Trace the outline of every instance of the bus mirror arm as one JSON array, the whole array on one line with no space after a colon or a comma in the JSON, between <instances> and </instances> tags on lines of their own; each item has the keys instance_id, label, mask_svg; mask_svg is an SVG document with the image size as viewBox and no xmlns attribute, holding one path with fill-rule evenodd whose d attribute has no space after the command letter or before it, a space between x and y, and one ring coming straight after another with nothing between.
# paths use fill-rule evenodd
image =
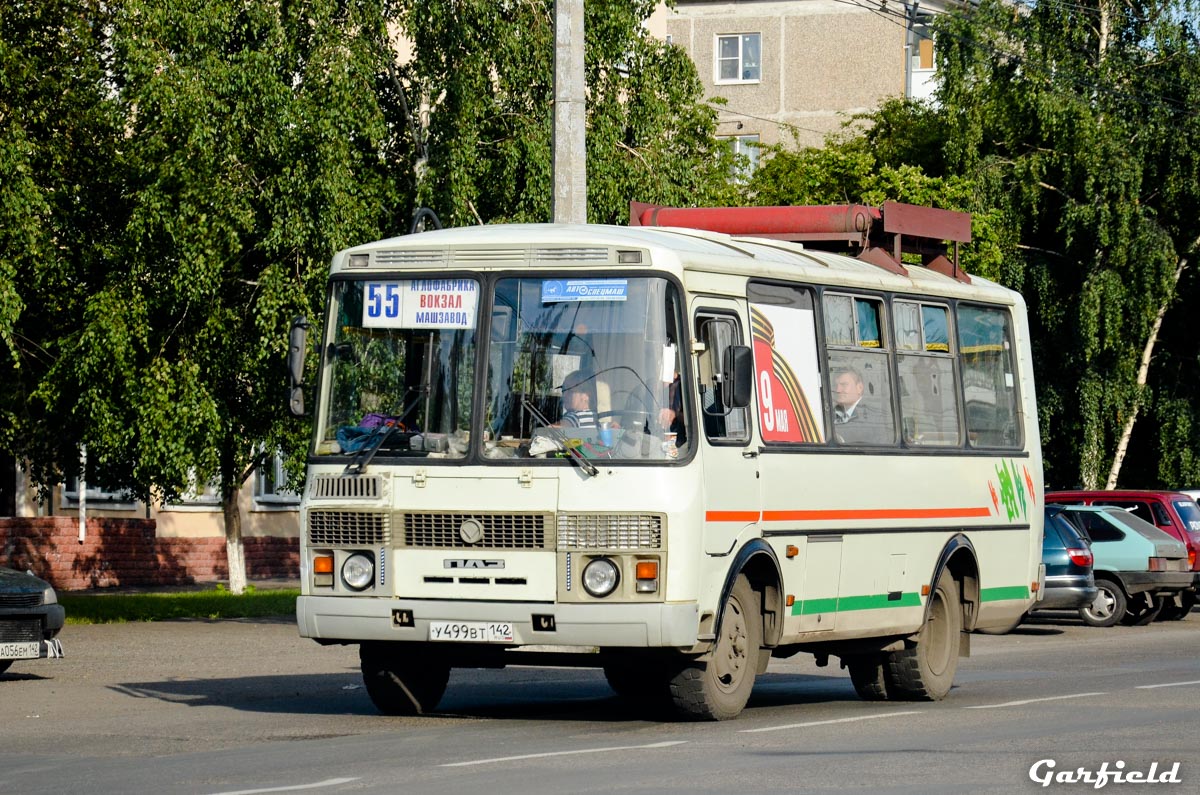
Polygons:
<instances>
[{"instance_id":1,"label":"bus mirror arm","mask_svg":"<svg viewBox=\"0 0 1200 795\"><path fill-rule=\"evenodd\" d=\"M289 334L288 369L290 379L289 390L289 409L293 416L303 416L305 412L304 405L304 367L307 337L307 332L309 325L305 316L301 315L294 318L292 322Z\"/></svg>"}]
</instances>

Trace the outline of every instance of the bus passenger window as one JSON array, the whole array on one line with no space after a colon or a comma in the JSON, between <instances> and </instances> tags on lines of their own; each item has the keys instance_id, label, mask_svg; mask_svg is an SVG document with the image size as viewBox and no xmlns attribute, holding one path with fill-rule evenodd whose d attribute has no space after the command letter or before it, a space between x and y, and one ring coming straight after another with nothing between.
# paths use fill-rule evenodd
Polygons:
<instances>
[{"instance_id":1,"label":"bus passenger window","mask_svg":"<svg viewBox=\"0 0 1200 795\"><path fill-rule=\"evenodd\" d=\"M833 436L838 443L849 445L892 445L896 441L886 340L882 332L882 304L876 299L827 294L823 300L826 311L826 338L829 386L833 415Z\"/></svg>"},{"instance_id":2,"label":"bus passenger window","mask_svg":"<svg viewBox=\"0 0 1200 795\"><path fill-rule=\"evenodd\" d=\"M905 444L925 446L958 446L961 442L958 414L958 391L956 387L949 331L949 310L943 306L904 301L894 301L893 311L898 351L898 366L901 425Z\"/></svg>"},{"instance_id":3,"label":"bus passenger window","mask_svg":"<svg viewBox=\"0 0 1200 795\"><path fill-rule=\"evenodd\" d=\"M1016 387L1015 362L1012 355L1013 345L1009 314L1006 309L960 304L957 311L958 338L968 444L974 447L990 447L1017 449L1024 443Z\"/></svg>"}]
</instances>

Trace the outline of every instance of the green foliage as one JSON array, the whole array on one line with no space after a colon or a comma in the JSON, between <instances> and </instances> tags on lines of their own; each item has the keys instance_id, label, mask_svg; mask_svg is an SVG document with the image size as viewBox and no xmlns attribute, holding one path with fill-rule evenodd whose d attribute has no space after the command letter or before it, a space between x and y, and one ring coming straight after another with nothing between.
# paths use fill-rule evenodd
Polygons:
<instances>
[{"instance_id":1,"label":"green foliage","mask_svg":"<svg viewBox=\"0 0 1200 795\"><path fill-rule=\"evenodd\" d=\"M1194 153L1198 129L1196 79L1200 62L1192 0L1150 0L1125 4L1039 3L1031 8L987 0L968 13L949 15L940 22L938 43L942 114L947 124L946 159L952 173L988 175L978 183L982 200L1018 224L1024 270L1023 289L1030 303L1049 480L1056 485L1103 485L1128 417L1155 404L1146 402L1156 388L1174 389L1152 371L1149 392L1136 386L1137 367L1157 312L1178 299L1172 277L1179 259L1193 254L1199 230L1194 212L1200 189ZM1124 470L1127 485L1159 485L1153 469L1142 462ZM1110 36L1101 42L1097 20L1105 12ZM1165 418L1150 414L1151 426Z\"/></svg>"},{"instance_id":2,"label":"green foliage","mask_svg":"<svg viewBox=\"0 0 1200 795\"><path fill-rule=\"evenodd\" d=\"M65 611L68 624L97 624L192 619L217 620L239 618L290 618L294 616L296 599L300 592L295 589L257 589L248 585L243 595L232 594L222 584L210 591L185 591L173 593L108 594L102 593L59 593L58 598Z\"/></svg>"},{"instance_id":3,"label":"green foliage","mask_svg":"<svg viewBox=\"0 0 1200 795\"><path fill-rule=\"evenodd\" d=\"M551 0L511 3L477 0L407 0L400 3L404 30L414 43L415 57L405 75L429 103L427 172L419 190L421 202L436 209L447 226L490 222L544 222L550 220L552 191L554 4ZM716 113L702 102L702 89L692 63L683 51L649 36L642 24L657 4L642 0L630 3L586 3L585 12L587 115L588 219L593 222L624 223L630 200L675 204L732 202L734 188L728 179L733 163L729 150L714 139Z\"/></svg>"}]
</instances>

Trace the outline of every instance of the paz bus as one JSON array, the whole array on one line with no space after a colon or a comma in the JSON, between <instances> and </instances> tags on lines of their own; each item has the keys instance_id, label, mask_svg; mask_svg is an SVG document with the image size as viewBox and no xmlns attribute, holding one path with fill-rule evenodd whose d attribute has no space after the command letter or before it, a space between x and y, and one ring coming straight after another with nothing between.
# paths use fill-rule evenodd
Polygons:
<instances>
[{"instance_id":1,"label":"paz bus","mask_svg":"<svg viewBox=\"0 0 1200 795\"><path fill-rule=\"evenodd\" d=\"M601 668L616 694L696 720L737 717L770 659L808 652L823 666L834 656L864 699L933 700L947 695L972 631L1002 631L1015 625L1039 597L1043 484L1027 319L1021 295L960 269L957 246L971 237L968 215L891 203L867 206L687 209L632 205L630 226L537 224L438 229L356 246L333 257L313 410L314 431L301 510L299 632L323 644L358 644L366 692L384 714L420 714L437 707L452 668L567 664ZM302 413L306 321L296 318L290 341L293 413Z\"/></svg>"}]
</instances>

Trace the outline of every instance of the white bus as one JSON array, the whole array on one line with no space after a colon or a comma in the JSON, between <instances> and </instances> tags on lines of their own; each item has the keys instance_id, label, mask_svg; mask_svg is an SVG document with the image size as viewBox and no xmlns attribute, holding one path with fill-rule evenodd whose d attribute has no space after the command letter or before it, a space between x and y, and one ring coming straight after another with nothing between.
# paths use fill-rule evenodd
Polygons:
<instances>
[{"instance_id":1,"label":"white bus","mask_svg":"<svg viewBox=\"0 0 1200 795\"><path fill-rule=\"evenodd\" d=\"M770 658L811 652L823 666L834 655L866 699L941 699L951 687L959 656L969 653L969 631L1011 628L1039 597L1042 472L1026 310L1018 293L960 271L943 244L969 238L969 216L892 204L879 207L684 210L635 206L632 226L496 225L422 232L347 249L333 259L302 511L300 633L323 644L358 644L366 691L383 714L416 714L436 707L452 668L550 664L601 667L616 693L702 720L738 716ZM292 333L293 412L301 412L305 322L298 317ZM898 262L911 244L925 253L926 266ZM821 250L848 246L857 258Z\"/></svg>"}]
</instances>

